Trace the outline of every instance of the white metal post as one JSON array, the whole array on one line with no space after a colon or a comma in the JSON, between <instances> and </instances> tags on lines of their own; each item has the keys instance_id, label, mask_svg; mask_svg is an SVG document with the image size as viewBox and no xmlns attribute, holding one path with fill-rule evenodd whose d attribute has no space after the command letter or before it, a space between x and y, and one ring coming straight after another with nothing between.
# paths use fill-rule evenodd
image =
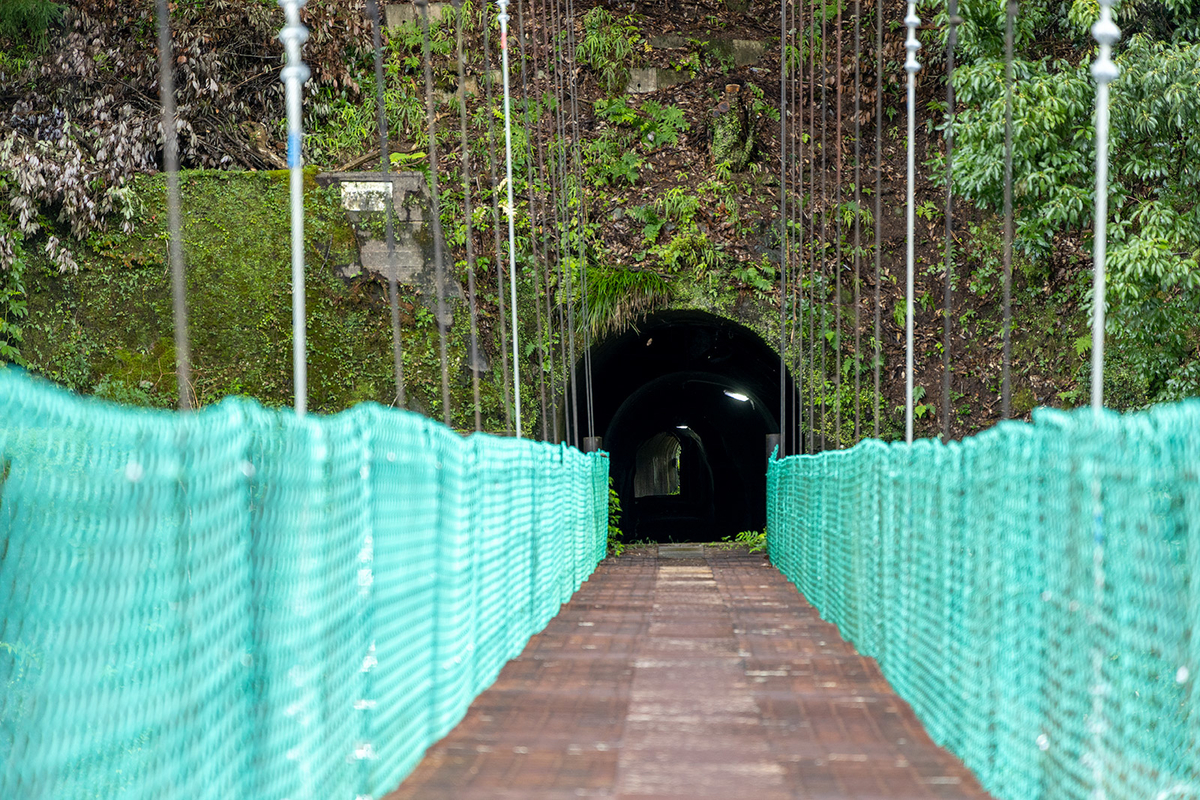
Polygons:
<instances>
[{"instance_id":1,"label":"white metal post","mask_svg":"<svg viewBox=\"0 0 1200 800\"><path fill-rule=\"evenodd\" d=\"M288 165L290 172L292 285L293 299L293 348L295 408L298 416L306 414L307 379L306 374L306 350L303 179L302 142L303 138L302 119L303 84L309 79L310 71L301 58L301 49L308 37L308 30L300 21L299 12L307 0L278 0L286 15L287 24L278 36L286 48L287 64L281 73L281 80L285 83L288 133Z\"/></svg>"},{"instance_id":2,"label":"white metal post","mask_svg":"<svg viewBox=\"0 0 1200 800\"><path fill-rule=\"evenodd\" d=\"M1109 84L1119 76L1119 69L1111 59L1112 47L1120 38L1120 31L1113 21L1111 13L1114 0L1099 0L1101 15L1090 31L1099 45L1098 57L1090 69L1097 84L1096 107L1096 184L1094 238L1094 281L1092 345L1091 407L1098 419L1103 409L1103 377L1104 355L1106 241L1108 170ZM1107 797L1105 771L1106 762L1105 739L1108 729L1105 706L1110 689L1104 677L1104 667L1107 657L1101 625L1106 587L1105 558L1105 531L1102 483L1098 465L1093 465L1093 598L1090 619L1093 629L1091 703L1088 725L1090 736L1089 749L1083 759L1092 776L1091 800L1103 800Z\"/></svg>"},{"instance_id":3,"label":"white metal post","mask_svg":"<svg viewBox=\"0 0 1200 800\"><path fill-rule=\"evenodd\" d=\"M908 74L907 91L908 131L907 154L907 236L906 283L906 441L912 443L913 437L914 397L914 351L914 238L915 216L914 198L915 178L916 74L921 67L915 56L921 46L915 34L921 20L916 16L916 2L909 2L907 15L904 22L908 29L906 42L907 58L904 68Z\"/></svg>"},{"instance_id":4,"label":"white metal post","mask_svg":"<svg viewBox=\"0 0 1200 800\"><path fill-rule=\"evenodd\" d=\"M1092 28L1092 35L1099 44L1099 55L1090 70L1097 83L1096 106L1096 184L1094 240L1094 287L1092 343L1091 406L1098 413L1103 407L1103 377L1104 355L1106 270L1106 234L1107 212L1109 101L1109 84L1119 76L1119 69L1111 59L1112 47L1120 38L1120 31L1112 20L1111 11L1114 0L1100 0L1100 18Z\"/></svg>"},{"instance_id":5,"label":"white metal post","mask_svg":"<svg viewBox=\"0 0 1200 800\"><path fill-rule=\"evenodd\" d=\"M507 12L508 0L496 0L500 13L498 18L501 30L502 74L504 93L505 146L506 152L507 215L508 221L510 279L510 305L512 324L513 356L513 379L514 383L515 415L514 427L516 438L521 438L521 395L518 338L517 299L516 283L517 273L515 250L515 214L513 182L509 71L509 62L507 44L507 25L509 18Z\"/></svg>"}]
</instances>

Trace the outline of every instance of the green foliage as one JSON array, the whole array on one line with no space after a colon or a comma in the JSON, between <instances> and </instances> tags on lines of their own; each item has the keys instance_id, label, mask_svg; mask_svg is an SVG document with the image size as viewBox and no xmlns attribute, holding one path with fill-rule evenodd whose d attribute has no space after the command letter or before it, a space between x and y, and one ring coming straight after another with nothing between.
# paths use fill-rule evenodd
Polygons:
<instances>
[{"instance_id":1,"label":"green foliage","mask_svg":"<svg viewBox=\"0 0 1200 800\"><path fill-rule=\"evenodd\" d=\"M640 206L633 207L629 213L632 218L643 225L643 243L652 244L657 241L662 229L666 226L669 220L660 215L655 203Z\"/></svg>"},{"instance_id":2,"label":"green foliage","mask_svg":"<svg viewBox=\"0 0 1200 800\"><path fill-rule=\"evenodd\" d=\"M927 417L932 419L936 411L936 407L931 403L922 403L921 401L925 399L927 392L923 386L918 385L913 387L913 415L915 419L923 419Z\"/></svg>"},{"instance_id":3,"label":"green foliage","mask_svg":"<svg viewBox=\"0 0 1200 800\"><path fill-rule=\"evenodd\" d=\"M24 263L19 257L7 271L0 272L0 361L6 361L20 364L24 363L20 350L23 334L22 321L26 318L28 313L24 281Z\"/></svg>"},{"instance_id":4,"label":"green foliage","mask_svg":"<svg viewBox=\"0 0 1200 800\"><path fill-rule=\"evenodd\" d=\"M600 6L595 6L583 16L583 33L576 50L577 59L598 73L598 81L603 91L611 95L623 91L628 84L636 43L638 39L638 29L627 20L623 23L615 20L610 12Z\"/></svg>"},{"instance_id":5,"label":"green foliage","mask_svg":"<svg viewBox=\"0 0 1200 800\"><path fill-rule=\"evenodd\" d=\"M765 254L759 262L748 262L734 267L733 272L734 277L740 281L761 292L771 292L776 286L777 270Z\"/></svg>"},{"instance_id":6,"label":"green foliage","mask_svg":"<svg viewBox=\"0 0 1200 800\"><path fill-rule=\"evenodd\" d=\"M720 264L720 253L719 246L714 244L706 233L701 232L692 225L685 230L679 232L663 245L658 245L651 249L651 253L658 258L667 270L673 272L689 269L713 270Z\"/></svg>"},{"instance_id":7,"label":"green foliage","mask_svg":"<svg viewBox=\"0 0 1200 800\"><path fill-rule=\"evenodd\" d=\"M620 521L622 510L619 496L615 489L612 477L610 475L608 490L609 494L608 507L609 512L608 523L608 552L615 557L622 555L626 546L622 541L623 533L620 527Z\"/></svg>"},{"instance_id":8,"label":"green foliage","mask_svg":"<svg viewBox=\"0 0 1200 800\"><path fill-rule=\"evenodd\" d=\"M594 186L601 187L617 186L621 184L632 185L637 182L644 159L635 151L629 149L613 138L603 136L588 142L584 145L583 155L585 166L585 176Z\"/></svg>"},{"instance_id":9,"label":"green foliage","mask_svg":"<svg viewBox=\"0 0 1200 800\"><path fill-rule=\"evenodd\" d=\"M588 269L588 300L587 315L583 322L595 337L612 330L618 330L635 321L637 317L669 302L672 296L671 287L663 277L655 272L626 269L619 267L593 267Z\"/></svg>"},{"instance_id":10,"label":"green foliage","mask_svg":"<svg viewBox=\"0 0 1200 800\"><path fill-rule=\"evenodd\" d=\"M694 218L700 207L700 201L694 191L687 187L681 186L676 186L669 189L656 201L655 206L664 219L675 221L684 226L688 226L692 224Z\"/></svg>"},{"instance_id":11,"label":"green foliage","mask_svg":"<svg viewBox=\"0 0 1200 800\"><path fill-rule=\"evenodd\" d=\"M26 262L25 247L25 237L7 204L0 204L0 361L24 364L19 348L23 337L23 321L28 315L25 281ZM0 173L0 198L8 196L9 182L4 173Z\"/></svg>"},{"instance_id":12,"label":"green foliage","mask_svg":"<svg viewBox=\"0 0 1200 800\"><path fill-rule=\"evenodd\" d=\"M183 244L188 270L189 325L198 401L208 404L233 393L250 395L269 405L291 404L291 294L287 258L289 225L287 176L282 172L234 173L184 172L182 182L184 214ZM119 401L164 407L176 404L169 279L165 261L165 222L163 176L141 177L133 185L146 207L132 235L114 233L96 237L78 252L82 268L75 275L61 275L44 254L32 251L27 258L28 313L21 350L33 370L81 392L97 392ZM366 399L389 404L394 395L388 303L378 282L364 277L348 282L334 275L334 268L357 260L353 234L335 190L317 188L309 175L306 184L306 243L310 409L332 413ZM435 322L416 294L404 289L399 297L405 319L403 341L407 392L433 416L440 417L440 369ZM502 387L489 381L483 384L485 424L492 430L503 429ZM462 429L473 426L468 379L452 385L455 424ZM462 375L467 354L465 326L454 325L449 340L452 375Z\"/></svg>"},{"instance_id":13,"label":"green foliage","mask_svg":"<svg viewBox=\"0 0 1200 800\"><path fill-rule=\"evenodd\" d=\"M767 547L767 539L765 531L742 531L731 537L729 536L723 537L722 541L730 543L730 545L738 545L747 547L750 553L765 552Z\"/></svg>"},{"instance_id":14,"label":"green foliage","mask_svg":"<svg viewBox=\"0 0 1200 800\"><path fill-rule=\"evenodd\" d=\"M3 0L0 4L0 44L6 42L19 46L26 43L43 44L46 40L48 29L60 22L67 7L64 3L52 2L48 0Z\"/></svg>"},{"instance_id":15,"label":"green foliage","mask_svg":"<svg viewBox=\"0 0 1200 800\"><path fill-rule=\"evenodd\" d=\"M1122 76L1112 85L1108 264L1110 287L1109 333L1128 350L1128 361L1146 376L1152 401L1200 393L1200 306L1200 69L1200 44L1157 41L1144 34L1131 38L1117 57ZM1053 250L1055 235L1076 230L1086 236L1093 223L1094 151L1094 90L1085 53L1076 65L1063 61L1017 61L1013 109L1013 196L1017 246L1035 262L1043 262ZM956 115L955 187L962 196L993 212L1002 208L1004 117L1003 64L987 57L956 70L956 89L964 108Z\"/></svg>"},{"instance_id":16,"label":"green foliage","mask_svg":"<svg viewBox=\"0 0 1200 800\"><path fill-rule=\"evenodd\" d=\"M644 101L640 107L629 106L626 97L622 96L611 100L597 100L594 105L597 116L604 120L632 131L635 135L635 141L648 152L662 146L674 146L678 141L679 135L690 127L681 109L675 106L663 106L653 101Z\"/></svg>"},{"instance_id":17,"label":"green foliage","mask_svg":"<svg viewBox=\"0 0 1200 800\"><path fill-rule=\"evenodd\" d=\"M647 101L639 107L630 106L625 96L610 100L600 99L595 102L595 115L607 124L602 133L584 144L583 149L586 178L593 186L602 187L632 185L638 181L640 170L644 163L643 153L648 153L662 146L671 146L678 142L679 135L689 127L680 108Z\"/></svg>"}]
</instances>

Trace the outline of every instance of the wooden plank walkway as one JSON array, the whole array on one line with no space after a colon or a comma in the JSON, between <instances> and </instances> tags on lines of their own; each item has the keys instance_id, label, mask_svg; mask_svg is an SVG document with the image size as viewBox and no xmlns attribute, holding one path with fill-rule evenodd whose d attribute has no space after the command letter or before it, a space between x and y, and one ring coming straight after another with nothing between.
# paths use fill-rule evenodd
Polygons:
<instances>
[{"instance_id":1,"label":"wooden plank walkway","mask_svg":"<svg viewBox=\"0 0 1200 800\"><path fill-rule=\"evenodd\" d=\"M474 703L463 721L428 753L417 769L388 800L556 800L568 798L723 798L727 800L987 798L973 777L953 755L933 745L905 702L892 693L873 660L859 656L761 555L707 548L702 558L661 558L653 551L606 560L571 602Z\"/></svg>"}]
</instances>

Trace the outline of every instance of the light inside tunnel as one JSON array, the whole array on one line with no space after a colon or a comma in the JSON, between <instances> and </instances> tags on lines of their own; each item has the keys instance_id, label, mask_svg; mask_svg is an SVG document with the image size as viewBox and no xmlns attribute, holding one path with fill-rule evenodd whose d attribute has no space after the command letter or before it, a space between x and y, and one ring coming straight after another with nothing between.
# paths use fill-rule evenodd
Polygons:
<instances>
[{"instance_id":1,"label":"light inside tunnel","mask_svg":"<svg viewBox=\"0 0 1200 800\"><path fill-rule=\"evenodd\" d=\"M747 530L761 530L765 524L767 436L780 434L780 395L783 387L789 421L795 416L797 395L787 372L781 387L779 354L749 328L703 312L673 311L656 314L596 344L591 350L595 431L611 456L611 474L622 503L622 527L626 540L712 541Z\"/></svg>"}]
</instances>

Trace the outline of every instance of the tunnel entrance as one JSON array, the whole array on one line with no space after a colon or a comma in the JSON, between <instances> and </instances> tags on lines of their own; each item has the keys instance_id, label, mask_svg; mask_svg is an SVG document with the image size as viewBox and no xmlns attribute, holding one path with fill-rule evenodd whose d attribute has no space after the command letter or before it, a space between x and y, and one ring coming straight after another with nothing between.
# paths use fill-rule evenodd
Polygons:
<instances>
[{"instance_id":1,"label":"tunnel entrance","mask_svg":"<svg viewBox=\"0 0 1200 800\"><path fill-rule=\"evenodd\" d=\"M591 352L595 431L611 456L611 474L622 503L622 527L626 540L714 541L744 530L761 530L764 526L768 435L780 433L780 363L778 353L749 328L704 312L668 311L645 317L635 325L594 345ZM797 400L790 373L784 373L789 420Z\"/></svg>"}]
</instances>

